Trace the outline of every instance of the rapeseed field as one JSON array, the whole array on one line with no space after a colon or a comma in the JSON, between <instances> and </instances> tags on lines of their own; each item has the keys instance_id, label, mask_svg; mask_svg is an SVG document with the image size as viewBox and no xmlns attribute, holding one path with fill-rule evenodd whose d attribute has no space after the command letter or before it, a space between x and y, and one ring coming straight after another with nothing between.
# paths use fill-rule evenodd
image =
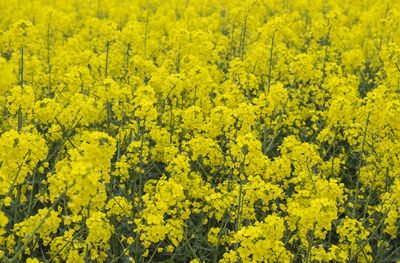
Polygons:
<instances>
[{"instance_id":1,"label":"rapeseed field","mask_svg":"<svg viewBox=\"0 0 400 263\"><path fill-rule=\"evenodd\" d=\"M94 262L364 262L400 262L400 0L96 0L0 0L0 263L26 262L30 263L57 262L79 263Z\"/></svg>"}]
</instances>

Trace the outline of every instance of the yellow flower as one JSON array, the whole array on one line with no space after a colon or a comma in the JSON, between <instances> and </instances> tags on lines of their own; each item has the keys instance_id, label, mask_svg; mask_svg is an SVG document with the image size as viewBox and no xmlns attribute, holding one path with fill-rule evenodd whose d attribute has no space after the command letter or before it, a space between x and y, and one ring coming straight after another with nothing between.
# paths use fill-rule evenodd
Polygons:
<instances>
[{"instance_id":1,"label":"yellow flower","mask_svg":"<svg viewBox=\"0 0 400 263\"><path fill-rule=\"evenodd\" d=\"M11 197L7 196L4 200L4 204L6 207L10 206L12 200Z\"/></svg>"}]
</instances>

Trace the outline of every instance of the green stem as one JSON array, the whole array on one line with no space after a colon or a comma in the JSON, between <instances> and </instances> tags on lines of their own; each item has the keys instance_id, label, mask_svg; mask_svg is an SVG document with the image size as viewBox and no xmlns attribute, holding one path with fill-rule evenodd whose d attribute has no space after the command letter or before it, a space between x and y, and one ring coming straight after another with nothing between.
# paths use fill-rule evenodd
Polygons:
<instances>
[{"instance_id":1,"label":"green stem","mask_svg":"<svg viewBox=\"0 0 400 263\"><path fill-rule=\"evenodd\" d=\"M370 114L370 112L368 112L363 139L361 150L361 154L359 164L357 176L356 187L354 197L353 211L352 218L355 219L356 217L356 212L358 204L358 200L359 188L360 180L361 168L363 160L364 148L366 137L368 126Z\"/></svg>"},{"instance_id":2,"label":"green stem","mask_svg":"<svg viewBox=\"0 0 400 263\"><path fill-rule=\"evenodd\" d=\"M273 33L272 37L272 41L270 51L270 59L269 64L268 81L268 88L267 93L269 93L270 89L271 82L272 66L272 62L273 52L274 44L275 34L277 30L276 29Z\"/></svg>"}]
</instances>

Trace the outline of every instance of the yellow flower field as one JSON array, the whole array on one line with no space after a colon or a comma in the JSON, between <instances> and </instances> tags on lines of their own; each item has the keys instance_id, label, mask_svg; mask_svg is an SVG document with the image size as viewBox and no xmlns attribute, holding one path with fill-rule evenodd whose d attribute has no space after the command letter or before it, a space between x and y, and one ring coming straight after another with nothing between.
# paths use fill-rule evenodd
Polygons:
<instances>
[{"instance_id":1,"label":"yellow flower field","mask_svg":"<svg viewBox=\"0 0 400 263\"><path fill-rule=\"evenodd\" d=\"M85 0L1 0L0 8L0 263L25 262L83 262L400 262L400 1L386 0Z\"/></svg>"}]
</instances>

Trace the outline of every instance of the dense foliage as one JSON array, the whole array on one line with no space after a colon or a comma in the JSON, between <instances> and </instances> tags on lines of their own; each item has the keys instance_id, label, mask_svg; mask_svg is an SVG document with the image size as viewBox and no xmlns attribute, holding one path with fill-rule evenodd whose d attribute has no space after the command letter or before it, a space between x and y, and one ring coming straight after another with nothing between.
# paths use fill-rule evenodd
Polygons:
<instances>
[{"instance_id":1,"label":"dense foliage","mask_svg":"<svg viewBox=\"0 0 400 263\"><path fill-rule=\"evenodd\" d=\"M3 0L0 6L0 262L355 262L400 262L399 238L400 196L400 2L388 0L207 0Z\"/></svg>"}]
</instances>

